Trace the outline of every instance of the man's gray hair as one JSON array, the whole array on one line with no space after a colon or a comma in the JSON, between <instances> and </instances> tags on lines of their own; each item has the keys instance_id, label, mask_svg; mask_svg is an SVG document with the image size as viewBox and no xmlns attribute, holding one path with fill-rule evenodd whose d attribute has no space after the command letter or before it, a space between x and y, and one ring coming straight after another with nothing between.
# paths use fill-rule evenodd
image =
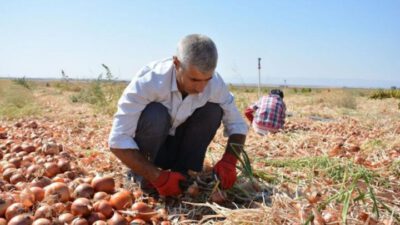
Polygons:
<instances>
[{"instance_id":1,"label":"man's gray hair","mask_svg":"<svg viewBox=\"0 0 400 225\"><path fill-rule=\"evenodd\" d=\"M178 44L177 53L177 57L185 69L189 65L195 66L199 71L205 73L209 72L214 71L217 65L218 55L217 49L213 41L208 37L204 35L196 34L192 34L184 37Z\"/></svg>"}]
</instances>

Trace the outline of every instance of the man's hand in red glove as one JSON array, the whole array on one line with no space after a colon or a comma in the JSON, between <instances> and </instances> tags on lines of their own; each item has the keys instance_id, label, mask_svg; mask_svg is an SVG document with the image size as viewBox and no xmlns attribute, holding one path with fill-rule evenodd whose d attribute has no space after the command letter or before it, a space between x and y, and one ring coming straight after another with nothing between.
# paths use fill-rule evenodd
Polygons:
<instances>
[{"instance_id":1,"label":"man's hand in red glove","mask_svg":"<svg viewBox=\"0 0 400 225\"><path fill-rule=\"evenodd\" d=\"M155 181L151 182L157 190L160 195L165 196L176 196L182 193L182 191L179 186L179 182L184 180L186 179L181 173L177 172L163 170Z\"/></svg>"},{"instance_id":2,"label":"man's hand in red glove","mask_svg":"<svg viewBox=\"0 0 400 225\"><path fill-rule=\"evenodd\" d=\"M232 187L235 182L237 178L236 169L236 164L238 160L232 153L225 152L222 158L214 167L214 172L216 173L219 178L221 182L221 187L224 189L228 189Z\"/></svg>"},{"instance_id":3,"label":"man's hand in red glove","mask_svg":"<svg viewBox=\"0 0 400 225\"><path fill-rule=\"evenodd\" d=\"M250 122L251 124L254 118L254 114L253 116L254 111L251 107L247 107L249 108L246 108L244 113L246 117Z\"/></svg>"}]
</instances>

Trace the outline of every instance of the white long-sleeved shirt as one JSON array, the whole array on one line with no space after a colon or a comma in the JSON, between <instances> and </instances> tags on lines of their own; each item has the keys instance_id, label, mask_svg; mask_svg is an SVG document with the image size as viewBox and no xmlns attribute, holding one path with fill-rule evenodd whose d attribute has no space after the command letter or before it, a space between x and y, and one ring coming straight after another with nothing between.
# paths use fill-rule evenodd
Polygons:
<instances>
[{"instance_id":1,"label":"white long-sleeved shirt","mask_svg":"<svg viewBox=\"0 0 400 225\"><path fill-rule=\"evenodd\" d=\"M171 58L153 62L143 68L138 72L124 91L118 102L118 109L114 117L112 129L109 136L109 147L120 149L138 149L138 146L134 139L138 121L141 113L147 105L152 102L158 102L164 105L168 110L171 120L171 127L168 134L175 135L175 129L187 119L198 108L202 107L208 102L219 104L223 111L222 121L225 129L224 134L228 136L235 134L247 134L248 128L237 108L235 104L233 95L229 92L228 88L218 73L214 73L212 78L208 83L202 93L189 95L183 99L181 94L178 90L175 71L175 67Z\"/></svg>"}]
</instances>

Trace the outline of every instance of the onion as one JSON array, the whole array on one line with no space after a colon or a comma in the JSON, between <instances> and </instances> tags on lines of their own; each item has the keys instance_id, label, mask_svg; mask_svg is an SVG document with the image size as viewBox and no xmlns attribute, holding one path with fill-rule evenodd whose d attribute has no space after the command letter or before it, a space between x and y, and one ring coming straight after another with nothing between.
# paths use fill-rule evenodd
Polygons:
<instances>
[{"instance_id":1,"label":"onion","mask_svg":"<svg viewBox=\"0 0 400 225\"><path fill-rule=\"evenodd\" d=\"M26 172L28 176L34 175L34 173L35 173L41 169L41 167L37 165L33 164L31 165L27 168Z\"/></svg>"},{"instance_id":2,"label":"onion","mask_svg":"<svg viewBox=\"0 0 400 225\"><path fill-rule=\"evenodd\" d=\"M121 209L127 208L131 206L133 201L132 196L130 192L126 190L122 190L112 195L110 199L110 202L113 207L118 210L123 210Z\"/></svg>"},{"instance_id":3,"label":"onion","mask_svg":"<svg viewBox=\"0 0 400 225\"><path fill-rule=\"evenodd\" d=\"M22 151L23 150L21 146L19 145L15 145L11 148L11 152L17 153L18 152Z\"/></svg>"},{"instance_id":4,"label":"onion","mask_svg":"<svg viewBox=\"0 0 400 225\"><path fill-rule=\"evenodd\" d=\"M22 203L12 203L7 209L5 213L5 217L8 221L9 220L14 217L18 215L22 214L26 212L26 209Z\"/></svg>"},{"instance_id":5,"label":"onion","mask_svg":"<svg viewBox=\"0 0 400 225\"><path fill-rule=\"evenodd\" d=\"M4 170L3 173L3 179L9 182L10 182L10 179L13 174L17 172L17 169L15 168L8 168Z\"/></svg>"},{"instance_id":6,"label":"onion","mask_svg":"<svg viewBox=\"0 0 400 225\"><path fill-rule=\"evenodd\" d=\"M103 220L107 218L101 213L97 212L92 212L87 218L87 220L89 224L93 224L95 222L99 220Z\"/></svg>"},{"instance_id":7,"label":"onion","mask_svg":"<svg viewBox=\"0 0 400 225\"><path fill-rule=\"evenodd\" d=\"M200 192L199 193L199 188L197 184L198 183L193 183L195 184L190 185L188 189L187 190L188 194L192 197L194 197L198 196Z\"/></svg>"},{"instance_id":8,"label":"onion","mask_svg":"<svg viewBox=\"0 0 400 225\"><path fill-rule=\"evenodd\" d=\"M36 149L35 146L24 143L21 145L23 151L27 153L35 152Z\"/></svg>"},{"instance_id":9,"label":"onion","mask_svg":"<svg viewBox=\"0 0 400 225\"><path fill-rule=\"evenodd\" d=\"M95 222L94 221L93 225L107 225L107 222L101 220L99 220Z\"/></svg>"},{"instance_id":10,"label":"onion","mask_svg":"<svg viewBox=\"0 0 400 225\"><path fill-rule=\"evenodd\" d=\"M25 189L21 191L19 196L22 204L26 207L31 207L35 202L35 196L33 192L28 188L25 188Z\"/></svg>"},{"instance_id":11,"label":"onion","mask_svg":"<svg viewBox=\"0 0 400 225\"><path fill-rule=\"evenodd\" d=\"M138 199L143 196L143 192L141 190L137 190L133 192L133 195L134 199Z\"/></svg>"},{"instance_id":12,"label":"onion","mask_svg":"<svg viewBox=\"0 0 400 225\"><path fill-rule=\"evenodd\" d=\"M54 212L50 206L48 205L44 205L40 206L35 212L34 217L36 219L43 218L47 218L51 219L53 217L54 213Z\"/></svg>"},{"instance_id":13,"label":"onion","mask_svg":"<svg viewBox=\"0 0 400 225\"><path fill-rule=\"evenodd\" d=\"M22 159L18 157L15 157L11 159L8 161L16 166L16 168L19 168L21 165Z\"/></svg>"},{"instance_id":14,"label":"onion","mask_svg":"<svg viewBox=\"0 0 400 225\"><path fill-rule=\"evenodd\" d=\"M211 194L211 198L212 202L214 202L218 204L220 204L224 203L227 199L226 193L222 191L215 191L215 192Z\"/></svg>"},{"instance_id":15,"label":"onion","mask_svg":"<svg viewBox=\"0 0 400 225\"><path fill-rule=\"evenodd\" d=\"M70 209L71 202L69 202L65 203L69 205L68 206L63 203L59 202L54 204L53 203L52 207L57 214L60 214L64 212L65 211L69 211Z\"/></svg>"},{"instance_id":16,"label":"onion","mask_svg":"<svg viewBox=\"0 0 400 225\"><path fill-rule=\"evenodd\" d=\"M23 215L18 215L14 217L10 220L9 219L8 225L32 225L33 220L32 220L31 216L30 216L27 214L21 214Z\"/></svg>"},{"instance_id":17,"label":"onion","mask_svg":"<svg viewBox=\"0 0 400 225\"><path fill-rule=\"evenodd\" d=\"M90 202L89 199L85 198L78 198L72 203L71 208L71 213L75 216L88 216L91 212L92 207Z\"/></svg>"},{"instance_id":18,"label":"onion","mask_svg":"<svg viewBox=\"0 0 400 225\"><path fill-rule=\"evenodd\" d=\"M133 204L131 209L135 211L137 211L137 218L144 219L142 220L149 221L151 217L157 214L153 209L148 206L149 205L143 202L137 202Z\"/></svg>"},{"instance_id":19,"label":"onion","mask_svg":"<svg viewBox=\"0 0 400 225\"><path fill-rule=\"evenodd\" d=\"M30 187L30 191L34 194L35 200L37 202L39 202L43 200L44 198L45 193L43 189L44 188L38 187Z\"/></svg>"},{"instance_id":20,"label":"onion","mask_svg":"<svg viewBox=\"0 0 400 225\"><path fill-rule=\"evenodd\" d=\"M79 198L79 197L91 199L93 197L94 193L94 188L90 185L86 183L82 183L84 184L80 184L75 188L74 195L75 198Z\"/></svg>"},{"instance_id":21,"label":"onion","mask_svg":"<svg viewBox=\"0 0 400 225\"><path fill-rule=\"evenodd\" d=\"M10 183L13 184L17 184L19 182L25 182L26 180L26 179L23 175L18 172L14 173L10 178Z\"/></svg>"},{"instance_id":22,"label":"onion","mask_svg":"<svg viewBox=\"0 0 400 225\"><path fill-rule=\"evenodd\" d=\"M50 220L45 218L41 218L36 220L35 220L32 225L50 225L52 224Z\"/></svg>"},{"instance_id":23,"label":"onion","mask_svg":"<svg viewBox=\"0 0 400 225\"><path fill-rule=\"evenodd\" d=\"M3 219L5 218L0 218L0 225L7 225L7 220ZM106 223L105 225L107 225Z\"/></svg>"},{"instance_id":24,"label":"onion","mask_svg":"<svg viewBox=\"0 0 400 225\"><path fill-rule=\"evenodd\" d=\"M44 165L45 169L44 175L50 178L53 177L60 172L59 168L56 163L50 162L49 163L45 163Z\"/></svg>"},{"instance_id":25,"label":"onion","mask_svg":"<svg viewBox=\"0 0 400 225\"><path fill-rule=\"evenodd\" d=\"M69 161L65 159L60 159L59 161L58 159L57 165L59 168L60 172L65 172L70 170L71 168Z\"/></svg>"},{"instance_id":26,"label":"onion","mask_svg":"<svg viewBox=\"0 0 400 225\"><path fill-rule=\"evenodd\" d=\"M100 200L107 200L107 202L110 198L110 195L105 192L98 192L94 194L93 200L96 202Z\"/></svg>"},{"instance_id":27,"label":"onion","mask_svg":"<svg viewBox=\"0 0 400 225\"><path fill-rule=\"evenodd\" d=\"M139 218L137 218L133 219L130 223L130 225L144 225L147 223L145 221Z\"/></svg>"},{"instance_id":28,"label":"onion","mask_svg":"<svg viewBox=\"0 0 400 225\"><path fill-rule=\"evenodd\" d=\"M4 216L7 209L13 202L12 198L10 196L6 196L2 195L4 196L0 196L0 217L3 217Z\"/></svg>"},{"instance_id":29,"label":"onion","mask_svg":"<svg viewBox=\"0 0 400 225\"><path fill-rule=\"evenodd\" d=\"M117 212L115 212L112 217L108 220L107 219L107 224L110 225L128 225L128 221Z\"/></svg>"},{"instance_id":30,"label":"onion","mask_svg":"<svg viewBox=\"0 0 400 225\"><path fill-rule=\"evenodd\" d=\"M97 192L102 191L108 193L113 193L115 188L115 183L113 178L108 176L106 177L99 177L97 176L92 180L91 185L95 190Z\"/></svg>"},{"instance_id":31,"label":"onion","mask_svg":"<svg viewBox=\"0 0 400 225\"><path fill-rule=\"evenodd\" d=\"M94 211L102 213L106 218L110 218L113 214L113 210L112 206L108 201L104 200L100 200L94 204L93 207Z\"/></svg>"},{"instance_id":32,"label":"onion","mask_svg":"<svg viewBox=\"0 0 400 225\"><path fill-rule=\"evenodd\" d=\"M36 178L32 181L30 186L33 187L38 187L43 188L51 184L52 183L50 179L47 177L38 177Z\"/></svg>"},{"instance_id":33,"label":"onion","mask_svg":"<svg viewBox=\"0 0 400 225\"><path fill-rule=\"evenodd\" d=\"M82 218L78 218L80 217L76 218L71 222L71 225L89 225L88 221L86 219Z\"/></svg>"},{"instance_id":34,"label":"onion","mask_svg":"<svg viewBox=\"0 0 400 225\"><path fill-rule=\"evenodd\" d=\"M55 198L60 201L63 202L67 202L70 198L70 193L68 187L65 183L57 182L55 182L45 187L45 196L46 198L51 197Z\"/></svg>"},{"instance_id":35,"label":"onion","mask_svg":"<svg viewBox=\"0 0 400 225\"><path fill-rule=\"evenodd\" d=\"M70 224L74 218L74 216L70 213L63 213L65 214L61 214L58 218L63 224L68 223L66 224Z\"/></svg>"}]
</instances>

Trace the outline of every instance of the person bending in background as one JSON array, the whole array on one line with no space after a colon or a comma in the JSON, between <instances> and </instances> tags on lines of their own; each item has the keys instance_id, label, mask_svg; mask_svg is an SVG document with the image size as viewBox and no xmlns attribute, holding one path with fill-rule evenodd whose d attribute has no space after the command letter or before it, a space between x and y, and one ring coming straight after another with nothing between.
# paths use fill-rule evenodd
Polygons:
<instances>
[{"instance_id":1,"label":"person bending in background","mask_svg":"<svg viewBox=\"0 0 400 225\"><path fill-rule=\"evenodd\" d=\"M132 172L137 181L144 183L150 183L162 196L175 196L182 193L179 184L185 177L189 170L200 172L203 166L206 151L222 121L225 129L223 133L229 137L226 149L221 160L217 162L213 169L220 180L222 188L227 189L232 187L236 180L236 164L238 160L233 151L233 144L244 145L248 128L240 113L235 105L234 99L220 75L215 71L218 56L215 44L208 36L193 34L185 37L179 42L176 56L151 63L143 68L136 74L119 99L117 112L114 116L113 125L109 137L109 143L110 149Z\"/></svg>"},{"instance_id":2,"label":"person bending in background","mask_svg":"<svg viewBox=\"0 0 400 225\"><path fill-rule=\"evenodd\" d=\"M255 103L245 109L245 114L246 118L250 121L255 132L261 135L267 135L269 132L274 133L278 131L283 128L285 122L286 106L283 100L284 96L283 92L278 89L274 89L270 91L269 96L263 96Z\"/></svg>"}]
</instances>

